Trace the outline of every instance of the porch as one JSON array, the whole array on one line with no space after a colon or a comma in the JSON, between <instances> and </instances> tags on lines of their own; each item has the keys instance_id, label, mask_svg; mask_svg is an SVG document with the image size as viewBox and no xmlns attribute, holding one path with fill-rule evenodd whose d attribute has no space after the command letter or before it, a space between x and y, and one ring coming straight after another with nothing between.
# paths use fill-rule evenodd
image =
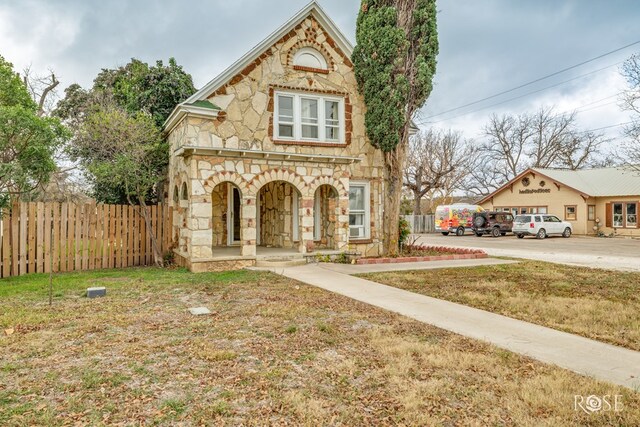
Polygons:
<instances>
[{"instance_id":1,"label":"porch","mask_svg":"<svg viewBox=\"0 0 640 427\"><path fill-rule=\"evenodd\" d=\"M309 252L327 254L339 253L339 249L346 249L345 237L348 224L339 222L340 210L339 192L329 184L319 185L312 193L313 197L305 197L296 186L286 181L276 180L264 184L257 192L255 199L247 197L240 187L230 182L223 182L213 188L211 194L211 259L227 259L238 257L245 259L260 259L266 257L291 257ZM343 236L338 235L341 228ZM343 215L342 220L349 218Z\"/></svg>"}]
</instances>

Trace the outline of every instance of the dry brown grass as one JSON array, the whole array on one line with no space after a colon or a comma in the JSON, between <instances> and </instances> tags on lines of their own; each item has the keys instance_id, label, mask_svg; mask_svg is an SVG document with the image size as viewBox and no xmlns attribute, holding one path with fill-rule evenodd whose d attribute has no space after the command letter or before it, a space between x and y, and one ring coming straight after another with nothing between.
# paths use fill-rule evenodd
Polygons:
<instances>
[{"instance_id":1,"label":"dry brown grass","mask_svg":"<svg viewBox=\"0 0 640 427\"><path fill-rule=\"evenodd\" d=\"M0 283L0 328L13 327L16 333L0 337L0 425L127 424L162 425L285 425L640 425L640 395L630 390L598 382L341 297L273 275L247 272L193 275L184 271L133 270L59 276L53 310L43 303L46 278L39 276ZM623 394L624 411L588 415L574 410L574 395ZM81 289L101 283L108 285L109 296L95 301L81 297ZM188 314L187 307L206 305L215 314L197 318Z\"/></svg>"},{"instance_id":2,"label":"dry brown grass","mask_svg":"<svg viewBox=\"0 0 640 427\"><path fill-rule=\"evenodd\" d=\"M362 275L362 277L406 290L486 310L560 330L640 351L640 274L609 271L530 261L523 261L516 264L452 269L381 273Z\"/></svg>"}]
</instances>

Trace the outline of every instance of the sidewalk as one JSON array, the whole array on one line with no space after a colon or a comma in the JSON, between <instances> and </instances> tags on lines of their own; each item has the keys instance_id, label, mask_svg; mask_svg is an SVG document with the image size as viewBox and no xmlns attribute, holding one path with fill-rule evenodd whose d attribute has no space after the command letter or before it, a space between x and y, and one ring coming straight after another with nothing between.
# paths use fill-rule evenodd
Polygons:
<instances>
[{"instance_id":1,"label":"sidewalk","mask_svg":"<svg viewBox=\"0 0 640 427\"><path fill-rule=\"evenodd\" d=\"M269 269L275 273L375 306L406 316L464 336L488 342L502 348L579 373L635 389L640 388L640 353L567 333L462 305L417 294L348 275L370 272L416 269L424 268L413 263L409 264L366 265L360 266L322 264ZM439 268L429 261L431 268Z\"/></svg>"},{"instance_id":2,"label":"sidewalk","mask_svg":"<svg viewBox=\"0 0 640 427\"><path fill-rule=\"evenodd\" d=\"M419 270L466 267L473 267L487 265L514 264L519 261L491 258L479 259L436 261L414 262L391 264L375 264L363 265L337 264L328 263L318 264L320 267L341 273L351 275L392 271L404 271Z\"/></svg>"}]
</instances>

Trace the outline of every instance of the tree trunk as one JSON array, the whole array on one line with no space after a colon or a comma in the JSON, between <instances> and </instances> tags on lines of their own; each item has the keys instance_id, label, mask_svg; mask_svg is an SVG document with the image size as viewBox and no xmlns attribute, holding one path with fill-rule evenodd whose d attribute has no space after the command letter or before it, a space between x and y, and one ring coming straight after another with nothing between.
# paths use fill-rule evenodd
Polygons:
<instances>
[{"instance_id":1,"label":"tree trunk","mask_svg":"<svg viewBox=\"0 0 640 427\"><path fill-rule=\"evenodd\" d=\"M422 197L420 193L421 192L414 192L414 209L413 214L416 215L421 215L421 201Z\"/></svg>"},{"instance_id":2,"label":"tree trunk","mask_svg":"<svg viewBox=\"0 0 640 427\"><path fill-rule=\"evenodd\" d=\"M400 206L403 184L403 172L406 155L407 137L403 137L400 142L393 151L384 153L385 159L384 171L385 185L384 193L383 234L383 251L385 256L394 256L398 254L399 250L399 241L398 225L400 213ZM406 136L409 132L404 132Z\"/></svg>"},{"instance_id":3,"label":"tree trunk","mask_svg":"<svg viewBox=\"0 0 640 427\"><path fill-rule=\"evenodd\" d=\"M163 256L157 242L155 230L153 230L150 218L148 207L145 202L143 198L139 198L140 206L140 212L145 222L146 228L150 233L150 237L151 241L154 260L156 266L160 267L164 266Z\"/></svg>"}]
</instances>

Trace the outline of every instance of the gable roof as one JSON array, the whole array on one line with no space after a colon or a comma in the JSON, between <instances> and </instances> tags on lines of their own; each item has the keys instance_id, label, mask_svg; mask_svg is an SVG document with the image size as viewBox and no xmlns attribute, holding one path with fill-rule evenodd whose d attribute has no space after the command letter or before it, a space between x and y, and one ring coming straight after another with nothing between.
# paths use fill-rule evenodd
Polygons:
<instances>
[{"instance_id":1,"label":"gable roof","mask_svg":"<svg viewBox=\"0 0 640 427\"><path fill-rule=\"evenodd\" d=\"M478 202L480 204L484 203L499 193L510 187L513 183L529 173L538 174L567 187L586 196L595 197L628 196L636 196L640 195L640 170L632 167L610 167L608 168L602 168L574 170L543 168L529 168Z\"/></svg>"},{"instance_id":2,"label":"gable roof","mask_svg":"<svg viewBox=\"0 0 640 427\"><path fill-rule=\"evenodd\" d=\"M353 46L317 2L313 0L280 27L220 74L187 99L176 106L163 125L164 132L168 133L186 114L203 113L214 118L221 109L213 104L213 108L201 102L207 102L207 98L250 64L309 16L313 16L335 42L338 48L342 50L345 55L352 56Z\"/></svg>"},{"instance_id":3,"label":"gable roof","mask_svg":"<svg viewBox=\"0 0 640 427\"><path fill-rule=\"evenodd\" d=\"M565 184L593 197L614 196L635 196L640 195L640 171L629 167L612 167L608 168L586 169L571 171L573 170L550 169L534 168L533 170L545 175L557 181Z\"/></svg>"},{"instance_id":4,"label":"gable roof","mask_svg":"<svg viewBox=\"0 0 640 427\"><path fill-rule=\"evenodd\" d=\"M353 51L353 46L317 2L313 0L280 27L238 60L185 101L184 103L191 103L200 100L205 100L214 92L229 81L233 77L251 63L310 15L314 17L323 28L337 44L338 48L350 57Z\"/></svg>"}]
</instances>

